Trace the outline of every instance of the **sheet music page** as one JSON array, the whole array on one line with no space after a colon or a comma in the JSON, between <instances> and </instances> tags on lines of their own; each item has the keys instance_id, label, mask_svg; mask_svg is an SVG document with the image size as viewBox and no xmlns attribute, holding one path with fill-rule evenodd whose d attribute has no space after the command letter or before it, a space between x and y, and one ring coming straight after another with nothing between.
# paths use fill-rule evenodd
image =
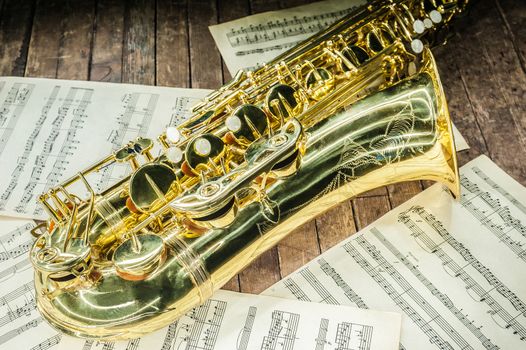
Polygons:
<instances>
[{"instance_id":1,"label":"sheet music page","mask_svg":"<svg viewBox=\"0 0 526 350\"><path fill-rule=\"evenodd\" d=\"M209 93L210 90L169 88L137 85L11 77L0 78L0 163L4 176L0 177L0 215L41 219L45 219L46 215L36 201L39 195L82 169L107 156L113 151L140 136L155 138L169 125L177 124L187 118L189 107ZM126 163L105 168L96 179L88 179L99 190L107 187L125 174L129 167Z\"/></svg>"},{"instance_id":2,"label":"sheet music page","mask_svg":"<svg viewBox=\"0 0 526 350\"><path fill-rule=\"evenodd\" d=\"M403 349L526 349L526 287L524 276L526 265L526 189L501 170L484 155L461 167L462 196L459 201L454 201L441 185L436 184L312 261L267 290L262 294L330 304L349 305L386 311L401 312L403 316L401 342Z\"/></svg>"},{"instance_id":3,"label":"sheet music page","mask_svg":"<svg viewBox=\"0 0 526 350\"><path fill-rule=\"evenodd\" d=\"M157 349L168 350L191 349L216 350L279 350L337 350L350 349L371 350L398 349L401 318L400 314L380 312L356 308L310 303L279 298L238 293L220 290L203 305L195 309L165 329L135 340L114 342L84 341L80 339L64 336L58 349L71 350L136 350L143 349L152 350Z\"/></svg>"},{"instance_id":4,"label":"sheet music page","mask_svg":"<svg viewBox=\"0 0 526 350\"><path fill-rule=\"evenodd\" d=\"M33 240L29 230L35 226L34 221L8 218L0 218L0 224L2 228L0 235L0 349L18 349L45 350L53 347L59 343L61 335L47 324L40 315L36 307L34 291L33 272L29 259L28 252L32 244Z\"/></svg>"},{"instance_id":5,"label":"sheet music page","mask_svg":"<svg viewBox=\"0 0 526 350\"><path fill-rule=\"evenodd\" d=\"M239 69L247 69L252 70L276 57L321 30L327 27L366 2L365 0L327 0L282 10L266 12L215 25L209 27L212 35L229 71L233 76Z\"/></svg>"}]
</instances>

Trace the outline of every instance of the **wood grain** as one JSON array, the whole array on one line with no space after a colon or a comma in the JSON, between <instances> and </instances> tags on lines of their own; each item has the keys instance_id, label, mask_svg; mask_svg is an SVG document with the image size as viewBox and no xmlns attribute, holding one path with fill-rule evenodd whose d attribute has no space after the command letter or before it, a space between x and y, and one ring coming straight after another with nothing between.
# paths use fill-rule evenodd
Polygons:
<instances>
[{"instance_id":1,"label":"wood grain","mask_svg":"<svg viewBox=\"0 0 526 350\"><path fill-rule=\"evenodd\" d=\"M155 85L156 81L155 56L155 3L148 0L130 0L125 2L126 6L125 10L124 25L124 39L122 65L122 82L149 85Z\"/></svg>"},{"instance_id":2,"label":"wood grain","mask_svg":"<svg viewBox=\"0 0 526 350\"><path fill-rule=\"evenodd\" d=\"M208 28L210 25L217 24L218 13L215 2L204 0L193 0L188 3L189 36L190 40L190 55L191 77L192 87L197 88L216 89L222 85L223 79L220 55Z\"/></svg>"},{"instance_id":3,"label":"wood grain","mask_svg":"<svg viewBox=\"0 0 526 350\"><path fill-rule=\"evenodd\" d=\"M503 21L506 26L523 71L526 72L526 12L524 9L524 2L513 0L497 0L495 2Z\"/></svg>"},{"instance_id":4,"label":"wood grain","mask_svg":"<svg viewBox=\"0 0 526 350\"><path fill-rule=\"evenodd\" d=\"M190 67L189 46L187 1L176 0L174 1L161 1L157 2L156 49L156 58L157 84L163 86L181 87L185 88L191 86L190 75Z\"/></svg>"},{"instance_id":5,"label":"wood grain","mask_svg":"<svg viewBox=\"0 0 526 350\"><path fill-rule=\"evenodd\" d=\"M28 50L27 61L25 72L26 76L36 77L57 78L57 73L59 56L60 38L62 31L62 24L64 17L63 7L60 1L47 1L39 0L36 5L35 15L33 20L32 31Z\"/></svg>"},{"instance_id":6,"label":"wood grain","mask_svg":"<svg viewBox=\"0 0 526 350\"><path fill-rule=\"evenodd\" d=\"M97 2L95 23L94 26L94 34L91 57L92 56L90 68L90 80L109 82L122 82L122 76L123 43L124 37L124 26L125 4L119 0L106 0Z\"/></svg>"},{"instance_id":7,"label":"wood grain","mask_svg":"<svg viewBox=\"0 0 526 350\"><path fill-rule=\"evenodd\" d=\"M95 0L74 0L63 3L62 9L64 16L61 24L61 32L58 49L57 78L64 79L87 80L89 76L89 69L92 41L95 7Z\"/></svg>"},{"instance_id":8,"label":"wood grain","mask_svg":"<svg viewBox=\"0 0 526 350\"><path fill-rule=\"evenodd\" d=\"M5 0L7 1L0 3L1 12L0 17L0 75L23 76L25 69L33 19L35 6L34 1Z\"/></svg>"},{"instance_id":9,"label":"wood grain","mask_svg":"<svg viewBox=\"0 0 526 350\"><path fill-rule=\"evenodd\" d=\"M490 157L500 166L504 167L514 177L523 183L526 183L526 162L520 161L513 155L525 154L526 142L523 137L524 129L520 120L524 119L524 114L519 115L524 109L524 99L520 102L520 95L524 95L524 73L520 67L517 56L505 27L500 17L493 14L498 12L493 1L482 1L473 7L470 16L466 17L465 24L470 29L457 32L459 36L458 45L451 52L459 63L461 78L471 106L486 143ZM512 139L514 144L514 153L510 154L510 143Z\"/></svg>"}]
</instances>

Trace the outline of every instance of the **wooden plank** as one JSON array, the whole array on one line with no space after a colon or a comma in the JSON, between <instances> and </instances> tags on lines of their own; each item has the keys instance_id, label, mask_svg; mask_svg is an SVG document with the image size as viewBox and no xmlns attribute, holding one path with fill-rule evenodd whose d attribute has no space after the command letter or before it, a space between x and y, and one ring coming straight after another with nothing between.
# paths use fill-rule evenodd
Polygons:
<instances>
[{"instance_id":1,"label":"wooden plank","mask_svg":"<svg viewBox=\"0 0 526 350\"><path fill-rule=\"evenodd\" d=\"M261 13L262 12L278 10L280 9L280 1L278 0L250 0L250 13L253 14Z\"/></svg>"},{"instance_id":2,"label":"wooden plank","mask_svg":"<svg viewBox=\"0 0 526 350\"><path fill-rule=\"evenodd\" d=\"M156 81L155 71L155 3L147 0L131 0L126 2L126 6L124 22L124 41L123 54L122 81L128 83L155 85Z\"/></svg>"},{"instance_id":3,"label":"wooden plank","mask_svg":"<svg viewBox=\"0 0 526 350\"><path fill-rule=\"evenodd\" d=\"M356 226L354 220L354 215L351 201L346 201L321 215L316 220L316 228L317 228L320 251L324 252L356 232Z\"/></svg>"},{"instance_id":4,"label":"wooden plank","mask_svg":"<svg viewBox=\"0 0 526 350\"><path fill-rule=\"evenodd\" d=\"M496 0L496 5L512 40L514 48L521 64L523 71L526 72L526 4L524 1L510 0Z\"/></svg>"},{"instance_id":5,"label":"wooden plank","mask_svg":"<svg viewBox=\"0 0 526 350\"><path fill-rule=\"evenodd\" d=\"M164 86L187 87L191 86L190 76L189 45L187 1L174 0L172 1L157 1L157 29L156 33L157 43L156 60L157 80L157 84Z\"/></svg>"},{"instance_id":6,"label":"wooden plank","mask_svg":"<svg viewBox=\"0 0 526 350\"><path fill-rule=\"evenodd\" d=\"M280 2L280 6L283 8L289 8L304 5L315 2L320 1L318 0L281 0Z\"/></svg>"},{"instance_id":7,"label":"wooden plank","mask_svg":"<svg viewBox=\"0 0 526 350\"><path fill-rule=\"evenodd\" d=\"M79 79L84 80L88 78L88 70L90 57L91 39L93 30L94 10L94 0L72 1L38 1L36 6L25 74L27 76L54 78Z\"/></svg>"},{"instance_id":8,"label":"wooden plank","mask_svg":"<svg viewBox=\"0 0 526 350\"><path fill-rule=\"evenodd\" d=\"M121 0L106 0L104 1L98 1L96 13L96 26L93 40L92 57L89 79L94 81L115 82L121 82L122 78L122 57L123 51L125 2Z\"/></svg>"},{"instance_id":9,"label":"wooden plank","mask_svg":"<svg viewBox=\"0 0 526 350\"><path fill-rule=\"evenodd\" d=\"M2 8L2 13L0 19L0 56L0 75L7 76L23 76L25 69L33 19L35 6L34 1L7 0L4 2L0 2L0 8Z\"/></svg>"},{"instance_id":10,"label":"wooden plank","mask_svg":"<svg viewBox=\"0 0 526 350\"><path fill-rule=\"evenodd\" d=\"M457 52L456 59L464 86L487 145L490 157L501 167L522 183L526 185L526 163L519 161L515 155L522 155L526 150L526 123L523 117L526 107L524 103L524 89L526 78L522 69L510 38L501 18L494 13L498 13L494 2L482 1L475 5L466 20L469 29L459 33L461 39L459 44L463 48ZM511 148L514 154L510 154Z\"/></svg>"},{"instance_id":11,"label":"wooden plank","mask_svg":"<svg viewBox=\"0 0 526 350\"><path fill-rule=\"evenodd\" d=\"M375 197L367 197L357 198L352 201L352 203L355 215L354 217L357 230L361 230L362 229L379 218L384 215L391 210L388 198L384 196L377 196Z\"/></svg>"},{"instance_id":12,"label":"wooden plank","mask_svg":"<svg viewBox=\"0 0 526 350\"><path fill-rule=\"evenodd\" d=\"M320 254L320 250L318 240L315 220L312 220L297 228L282 240L278 245L279 262L280 272L282 278L288 275Z\"/></svg>"},{"instance_id":13,"label":"wooden plank","mask_svg":"<svg viewBox=\"0 0 526 350\"><path fill-rule=\"evenodd\" d=\"M202 88L215 89L220 87L223 81L220 55L218 50L208 28L211 24L216 24L218 16L217 12L216 3L206 0L189 1L188 8L189 34L190 44L191 86L195 88Z\"/></svg>"},{"instance_id":14,"label":"wooden plank","mask_svg":"<svg viewBox=\"0 0 526 350\"><path fill-rule=\"evenodd\" d=\"M62 79L86 80L89 76L89 67L92 39L95 8L95 4L94 0L72 0L62 2L62 10L64 14L62 22L62 31L59 43L57 70L57 78ZM47 24L52 26L52 23Z\"/></svg>"},{"instance_id":15,"label":"wooden plank","mask_svg":"<svg viewBox=\"0 0 526 350\"><path fill-rule=\"evenodd\" d=\"M359 193L358 197L363 197L382 196L388 196L387 187L383 186L368 191L360 194Z\"/></svg>"},{"instance_id":16,"label":"wooden plank","mask_svg":"<svg viewBox=\"0 0 526 350\"><path fill-rule=\"evenodd\" d=\"M281 279L279 268L279 261L276 247L264 253L239 274L240 291L247 293L259 294L267 288Z\"/></svg>"},{"instance_id":17,"label":"wooden plank","mask_svg":"<svg viewBox=\"0 0 526 350\"><path fill-rule=\"evenodd\" d=\"M36 5L35 14L33 22L31 38L28 50L27 63L25 71L25 76L52 78L56 78L58 65L58 56L63 14L63 9L61 1L52 1L39 0Z\"/></svg>"},{"instance_id":18,"label":"wooden plank","mask_svg":"<svg viewBox=\"0 0 526 350\"><path fill-rule=\"evenodd\" d=\"M388 192L388 196L391 208L394 208L405 202L413 197L422 191L422 184L418 181L411 181L409 182L405 182L393 184L387 186ZM430 172L434 169L429 169Z\"/></svg>"},{"instance_id":19,"label":"wooden plank","mask_svg":"<svg viewBox=\"0 0 526 350\"><path fill-rule=\"evenodd\" d=\"M470 149L457 153L460 165L462 165L481 154L488 153L488 149L474 110L469 101L469 97L464 84L459 67L460 62L456 62L458 57L464 49L461 44L462 39L460 34L455 34L446 45L436 48L434 51L437 63L451 118L470 146ZM462 34L471 29L465 26L465 21L461 21L462 26L457 26L457 32Z\"/></svg>"},{"instance_id":20,"label":"wooden plank","mask_svg":"<svg viewBox=\"0 0 526 350\"><path fill-rule=\"evenodd\" d=\"M220 1L218 6L219 16L219 23L222 23L247 16L250 14L250 5L248 0L233 0L229 1ZM232 78L223 60L222 60L223 83L228 82Z\"/></svg>"}]
</instances>

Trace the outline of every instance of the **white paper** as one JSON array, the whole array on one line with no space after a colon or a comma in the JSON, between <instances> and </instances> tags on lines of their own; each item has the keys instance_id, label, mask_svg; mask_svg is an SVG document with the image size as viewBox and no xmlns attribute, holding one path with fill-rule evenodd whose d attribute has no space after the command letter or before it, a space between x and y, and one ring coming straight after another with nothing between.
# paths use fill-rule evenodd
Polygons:
<instances>
[{"instance_id":1,"label":"white paper","mask_svg":"<svg viewBox=\"0 0 526 350\"><path fill-rule=\"evenodd\" d=\"M0 218L0 225L2 229L0 235L0 349L39 350L49 349L59 343L61 335L47 324L40 315L36 307L34 291L33 270L28 258L28 252L33 240L28 230L36 225L30 220L10 219Z\"/></svg>"},{"instance_id":2,"label":"white paper","mask_svg":"<svg viewBox=\"0 0 526 350\"><path fill-rule=\"evenodd\" d=\"M349 305L403 313L401 342L404 349L526 349L526 286L524 276L526 265L526 189L502 171L484 155L462 167L462 198L455 202L439 183L431 187L317 258L264 292L267 295L333 304Z\"/></svg>"},{"instance_id":3,"label":"white paper","mask_svg":"<svg viewBox=\"0 0 526 350\"><path fill-rule=\"evenodd\" d=\"M188 117L188 108L207 94L210 90L168 88L137 85L8 77L0 79L0 168L3 174L0 178L0 215L44 219L46 215L36 201L39 195L68 177L91 165L138 136L155 138L169 125L177 124ZM125 174L128 164L111 166L103 170L97 179L90 179L97 189L103 189Z\"/></svg>"},{"instance_id":4,"label":"white paper","mask_svg":"<svg viewBox=\"0 0 526 350\"><path fill-rule=\"evenodd\" d=\"M365 0L329 0L277 11L271 11L249 16L232 21L208 27L232 76L240 69L247 69L252 70L269 61L321 30L327 27L366 2Z\"/></svg>"},{"instance_id":5,"label":"white paper","mask_svg":"<svg viewBox=\"0 0 526 350\"><path fill-rule=\"evenodd\" d=\"M457 151L461 151L466 150L470 148L469 144L467 142L456 126L452 123L452 129L454 140L455 145Z\"/></svg>"},{"instance_id":6,"label":"white paper","mask_svg":"<svg viewBox=\"0 0 526 350\"><path fill-rule=\"evenodd\" d=\"M106 343L95 341L84 341L80 339L64 336L58 349L107 350L142 349L153 350L158 349L168 350L191 349L222 350L246 350L250 349L273 350L281 349L286 350L334 350L353 349L367 350L398 349L401 316L395 313L387 313L348 307L326 305L224 291L218 291L211 299L165 329L135 340Z\"/></svg>"}]
</instances>

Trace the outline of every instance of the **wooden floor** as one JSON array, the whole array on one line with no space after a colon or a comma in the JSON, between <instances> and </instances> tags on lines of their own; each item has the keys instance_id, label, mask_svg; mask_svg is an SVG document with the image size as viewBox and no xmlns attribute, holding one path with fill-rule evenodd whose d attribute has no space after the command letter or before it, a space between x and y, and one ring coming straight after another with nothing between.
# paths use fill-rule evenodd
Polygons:
<instances>
[{"instance_id":1,"label":"wooden floor","mask_svg":"<svg viewBox=\"0 0 526 350\"><path fill-rule=\"evenodd\" d=\"M85 0L55 1L0 0L0 75L7 75L135 83L178 87L217 88L230 78L208 29L209 25L264 11L294 6L307 2L290 0L166 1ZM434 49L452 118L472 148L459 154L461 165L482 153L486 154L525 186L526 184L526 0L480 0L466 18L460 20L447 46ZM230 282L225 288L253 293L260 292L332 246L422 190L428 184L415 182L378 189L339 206L297 229L275 248L265 254Z\"/></svg>"}]
</instances>

